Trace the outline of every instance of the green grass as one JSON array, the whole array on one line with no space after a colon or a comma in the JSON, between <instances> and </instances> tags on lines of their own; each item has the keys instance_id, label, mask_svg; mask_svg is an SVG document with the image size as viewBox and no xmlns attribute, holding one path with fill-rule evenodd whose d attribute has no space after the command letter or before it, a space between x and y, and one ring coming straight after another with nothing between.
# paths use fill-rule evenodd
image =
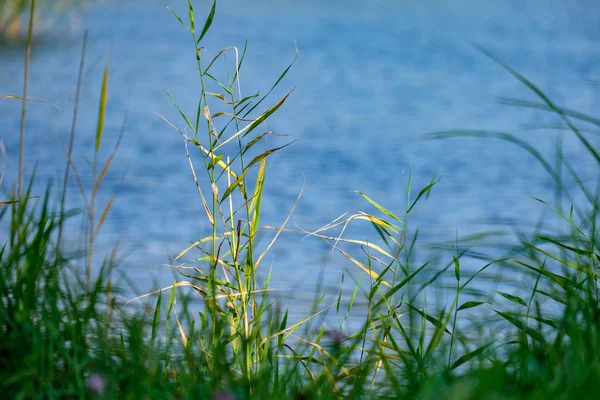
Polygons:
<instances>
[{"instance_id":1,"label":"green grass","mask_svg":"<svg viewBox=\"0 0 600 400\"><path fill-rule=\"evenodd\" d=\"M260 225L264 182L268 177L268 157L286 147L268 147L270 132L265 126L292 92L277 100L269 97L293 65L293 60L264 95L242 95L240 78L246 50L228 46L213 59L205 59L205 46L216 9L216 2L199 17L189 1L187 18L172 13L187 30L202 89L193 115L186 115L172 98L187 128L183 132L165 120L181 136L191 172L211 233L180 252L173 266L178 278L158 291L122 304L123 289L111 283L117 267L117 248L103 260L94 252L95 242L115 197L100 205L97 198L105 175L117 153L119 138L107 159L101 159L99 150L112 138L103 129L110 75L107 63L100 86L100 100L91 171L77 169L70 157L77 119L77 98L59 205L51 203L51 190L36 198L32 192L34 177L25 186L21 173L12 197L0 207L0 219L9 234L0 251L0 389L6 398L30 398L317 399L350 398L479 399L572 398L600 393L600 318L597 266L598 187L583 179L557 145L556 160L546 160L535 148L510 133L455 130L428 135L437 140L461 136L506 140L522 148L541 163L556 183L555 205L537 200L561 220L562 227L549 229L542 219L533 235L519 234L519 245L504 246L504 257L491 257L459 242L452 245L451 254L441 252L418 264L415 255L419 230L409 230L409 221L418 204L435 194L436 178L416 193L409 179L406 208L397 214L361 192L368 210L348 213L310 234L346 257L354 286L331 302L318 292L312 310L296 322L269 292L270 270L266 282L257 277L267 266L264 260L280 234L285 234L293 207L276 228ZM484 49L480 49L530 89L541 101L511 100L513 104L549 111L581 142L591 162L600 162L592 140L578 124L600 125L599 119L559 107L532 83ZM82 218L86 223L83 252L69 253L63 246L63 226L69 218ZM72 174L79 184L85 212L78 214L65 210L66 183ZM371 227L377 241L343 236L346 225L360 223ZM493 292L488 273L508 269L513 277ZM322 315L335 312L341 324L336 330L321 323ZM353 314L363 315L359 330L342 329ZM431 293L452 294L446 304L429 300ZM463 268L465 258L477 256L478 268ZM27 101L23 101L22 126L24 136ZM92 188L84 187L86 173L91 174ZM200 310L189 304L194 299L201 300ZM86 38L79 69L84 69Z\"/></svg>"}]
</instances>

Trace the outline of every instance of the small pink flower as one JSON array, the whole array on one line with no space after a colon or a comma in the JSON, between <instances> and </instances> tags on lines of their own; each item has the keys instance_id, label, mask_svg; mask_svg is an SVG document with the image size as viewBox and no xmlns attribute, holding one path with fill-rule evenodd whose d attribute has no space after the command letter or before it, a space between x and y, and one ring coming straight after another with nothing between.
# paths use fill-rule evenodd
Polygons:
<instances>
[{"instance_id":1,"label":"small pink flower","mask_svg":"<svg viewBox=\"0 0 600 400\"><path fill-rule=\"evenodd\" d=\"M342 342L344 338L342 331L338 330L332 330L328 332L329 335L334 344L338 346L341 345Z\"/></svg>"},{"instance_id":2,"label":"small pink flower","mask_svg":"<svg viewBox=\"0 0 600 400\"><path fill-rule=\"evenodd\" d=\"M235 398L232 394L222 391L220 391L214 394L214 400L235 400Z\"/></svg>"},{"instance_id":3,"label":"small pink flower","mask_svg":"<svg viewBox=\"0 0 600 400\"><path fill-rule=\"evenodd\" d=\"M102 376L98 374L93 374L89 375L86 381L87 388L91 391L95 393L99 394L103 393L106 387L106 382Z\"/></svg>"}]
</instances>

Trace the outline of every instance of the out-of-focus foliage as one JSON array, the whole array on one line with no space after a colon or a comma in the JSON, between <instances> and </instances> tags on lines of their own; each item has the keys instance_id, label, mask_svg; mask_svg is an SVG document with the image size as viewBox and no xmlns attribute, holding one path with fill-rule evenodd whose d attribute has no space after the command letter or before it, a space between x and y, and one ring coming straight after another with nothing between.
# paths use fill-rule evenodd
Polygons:
<instances>
[{"instance_id":1,"label":"out-of-focus foliage","mask_svg":"<svg viewBox=\"0 0 600 400\"><path fill-rule=\"evenodd\" d=\"M21 17L28 12L31 4L31 0L0 0L0 36L15 37L24 29L25 24L21 22ZM46 18L54 14L67 12L79 9L91 3L91 0L35 0L36 17L41 18Z\"/></svg>"}]
</instances>

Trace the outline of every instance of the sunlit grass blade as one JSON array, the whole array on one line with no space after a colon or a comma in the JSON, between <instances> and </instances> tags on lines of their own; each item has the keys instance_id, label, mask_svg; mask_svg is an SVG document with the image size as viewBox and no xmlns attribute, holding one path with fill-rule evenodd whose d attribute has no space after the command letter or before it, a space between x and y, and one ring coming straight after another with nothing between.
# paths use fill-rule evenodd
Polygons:
<instances>
[{"instance_id":1,"label":"sunlit grass blade","mask_svg":"<svg viewBox=\"0 0 600 400\"><path fill-rule=\"evenodd\" d=\"M190 24L190 31L192 35L195 35L195 24L194 19L195 19L193 6L191 0L188 0L188 16Z\"/></svg>"},{"instance_id":2,"label":"sunlit grass blade","mask_svg":"<svg viewBox=\"0 0 600 400\"><path fill-rule=\"evenodd\" d=\"M105 117L106 111L106 107L108 92L108 82L109 68L107 63L104 69L101 87L100 99L99 106L97 128L96 132L95 149L96 154L99 151L101 143L104 126Z\"/></svg>"},{"instance_id":3,"label":"sunlit grass blade","mask_svg":"<svg viewBox=\"0 0 600 400\"><path fill-rule=\"evenodd\" d=\"M248 124L242 129L215 147L214 152L231 141L238 137L242 137L242 138L248 134L263 122L281 106L285 101L291 93L291 91L280 100L268 110L262 114L252 122Z\"/></svg>"},{"instance_id":4,"label":"sunlit grass blade","mask_svg":"<svg viewBox=\"0 0 600 400\"><path fill-rule=\"evenodd\" d=\"M272 154L294 143L295 141L289 143L279 147L267 150L263 153L253 158L246 166L246 168L250 168L251 167L255 164L261 161L271 154Z\"/></svg>"},{"instance_id":5,"label":"sunlit grass blade","mask_svg":"<svg viewBox=\"0 0 600 400\"><path fill-rule=\"evenodd\" d=\"M270 336L263 339L260 344L262 346L270 340L275 338L281 335L285 335L289 337L291 335L301 326L305 324L319 315L325 312L336 305L334 303L313 314L308 317L304 318L298 322Z\"/></svg>"},{"instance_id":6,"label":"sunlit grass blade","mask_svg":"<svg viewBox=\"0 0 600 400\"><path fill-rule=\"evenodd\" d=\"M249 209L249 214L250 212L252 216L251 223L251 237L258 229L259 219L261 212L261 203L264 184L265 177L266 163L266 157L261 160L254 191Z\"/></svg>"},{"instance_id":7,"label":"sunlit grass blade","mask_svg":"<svg viewBox=\"0 0 600 400\"><path fill-rule=\"evenodd\" d=\"M402 221L394 214L370 198L365 194L359 191L354 191L359 194L378 209L379 210L400 223L402 223Z\"/></svg>"},{"instance_id":8,"label":"sunlit grass blade","mask_svg":"<svg viewBox=\"0 0 600 400\"><path fill-rule=\"evenodd\" d=\"M362 270L368 274L371 278L378 279L380 278L379 274L374 271L363 264L350 255L339 248L336 247L332 244L327 241L325 241L329 244L348 259ZM380 282L386 286L391 287L389 283L382 279Z\"/></svg>"},{"instance_id":9,"label":"sunlit grass blade","mask_svg":"<svg viewBox=\"0 0 600 400\"><path fill-rule=\"evenodd\" d=\"M179 259L187 253L193 248L196 247L201 244L209 242L213 242L225 237L225 236L229 236L233 234L230 232L224 232L223 234L215 237L211 236L205 237L201 239L194 242L175 257L175 261Z\"/></svg>"},{"instance_id":10,"label":"sunlit grass blade","mask_svg":"<svg viewBox=\"0 0 600 400\"><path fill-rule=\"evenodd\" d=\"M229 185L219 201L219 203L221 203L229 198L230 194L237 188L242 186L241 185L244 183L244 179L246 175L249 171L249 169L245 169L235 180L234 182Z\"/></svg>"}]
</instances>

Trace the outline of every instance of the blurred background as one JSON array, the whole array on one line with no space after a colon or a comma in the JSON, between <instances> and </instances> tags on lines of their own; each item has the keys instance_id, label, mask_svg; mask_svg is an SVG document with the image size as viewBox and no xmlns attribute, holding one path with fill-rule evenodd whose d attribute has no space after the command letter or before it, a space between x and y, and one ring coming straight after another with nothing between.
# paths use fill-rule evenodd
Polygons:
<instances>
[{"instance_id":1,"label":"blurred background","mask_svg":"<svg viewBox=\"0 0 600 400\"><path fill-rule=\"evenodd\" d=\"M401 216L407 205L407 184L412 173L412 200L433 177L442 178L409 221L408 230L419 229L419 244L459 240L477 232L496 230L514 220L531 227L544 209L531 196L553 202L554 182L532 156L513 144L491 139L460 138L441 141L424 140L427 133L457 128L480 129L513 133L550 157L560 136L565 153L586 177L597 178L596 166L577 163L580 147L576 139L556 127L556 117L544 111L504 105L497 100L508 97L536 101L535 95L472 45L481 45L538 85L559 105L595 116L600 104L600 10L595 0L461 1L255 1L219 0L216 17L204 43L208 60L225 46L248 47L241 75L242 94L266 93L299 51L298 60L261 111L295 88L283 107L269 120L267 129L289 136L270 139L272 146L298 141L270 158L263 203L263 224L280 226L304 186L304 193L288 227L316 230L348 210L373 210L355 191L361 191ZM108 252L119 239L123 270L142 292L172 283L173 271L165 265L191 242L206 235L208 225L188 164L181 136L157 116L158 112L182 130L185 125L166 93L186 112L194 115L200 86L192 40L162 1L40 1L33 46L28 97L49 102L28 104L26 147L26 177L36 172L35 194L42 194L48 181L60 186L65 158L62 145L68 142L83 32L90 29L74 157L80 171L87 171L93 148L102 71L108 59L110 63L109 94L104 149L108 153L122 128L125 135L100 196L106 202L115 190L119 193L103 231L99 251ZM283 233L260 274L264 277L273 268L272 286L287 294L312 299L316 282L321 280L325 289L338 290L343 271L358 275L356 268L319 239L298 233ZM0 27L5 35L0 44L0 95L22 93L27 11L12 18L19 1L0 1ZM3 196L8 196L17 173L21 101L5 99L0 100L0 137L5 146ZM345 236L363 240L377 240L375 232L364 222L352 226ZM78 187L72 179L68 206L83 207ZM187 14L185 0L168 0L168 5L183 17ZM200 22L211 8L209 1L194 1ZM74 224L66 235L75 247L79 241L80 226ZM427 259L431 247L420 246L418 256Z\"/></svg>"}]
</instances>

